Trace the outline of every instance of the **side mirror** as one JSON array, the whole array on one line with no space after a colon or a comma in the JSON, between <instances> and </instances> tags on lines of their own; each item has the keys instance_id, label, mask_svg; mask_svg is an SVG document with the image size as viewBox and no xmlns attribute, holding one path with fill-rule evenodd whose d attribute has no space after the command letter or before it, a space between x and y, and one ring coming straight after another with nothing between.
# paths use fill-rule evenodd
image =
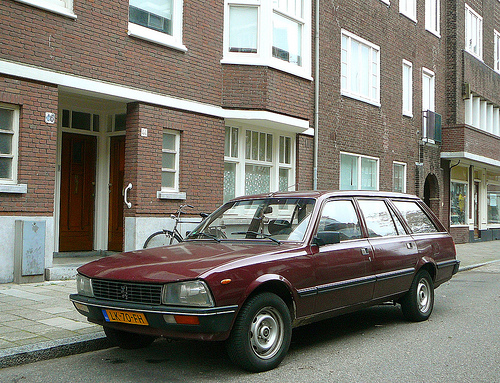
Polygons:
<instances>
[{"instance_id":1,"label":"side mirror","mask_svg":"<svg viewBox=\"0 0 500 383\"><path fill-rule=\"evenodd\" d=\"M313 243L319 246L323 246L329 244L335 244L340 243L341 239L340 238L340 232L324 231L322 232L318 232L316 235L313 239Z\"/></svg>"}]
</instances>

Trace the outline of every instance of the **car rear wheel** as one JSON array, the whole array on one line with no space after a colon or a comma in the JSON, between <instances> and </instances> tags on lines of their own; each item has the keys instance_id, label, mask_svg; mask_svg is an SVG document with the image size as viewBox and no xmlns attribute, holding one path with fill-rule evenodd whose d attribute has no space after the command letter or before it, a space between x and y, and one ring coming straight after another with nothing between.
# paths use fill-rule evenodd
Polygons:
<instances>
[{"instance_id":1,"label":"car rear wheel","mask_svg":"<svg viewBox=\"0 0 500 383\"><path fill-rule=\"evenodd\" d=\"M404 317L408 320L417 322L427 320L432 313L434 301L434 288L432 279L427 270L420 270L415 277L409 290L401 300L401 306Z\"/></svg>"},{"instance_id":2,"label":"car rear wheel","mask_svg":"<svg viewBox=\"0 0 500 383\"><path fill-rule=\"evenodd\" d=\"M107 327L104 327L104 331L106 335L110 342L124 349L138 349L146 347L150 345L155 340L154 336L147 335L127 332Z\"/></svg>"},{"instance_id":3,"label":"car rear wheel","mask_svg":"<svg viewBox=\"0 0 500 383\"><path fill-rule=\"evenodd\" d=\"M264 293L255 296L245 303L236 320L230 337L227 342L228 353L232 361L248 371L257 372L269 370L278 366L286 355L290 344L291 336L291 316L288 308L284 301L276 295L271 293Z\"/></svg>"}]
</instances>

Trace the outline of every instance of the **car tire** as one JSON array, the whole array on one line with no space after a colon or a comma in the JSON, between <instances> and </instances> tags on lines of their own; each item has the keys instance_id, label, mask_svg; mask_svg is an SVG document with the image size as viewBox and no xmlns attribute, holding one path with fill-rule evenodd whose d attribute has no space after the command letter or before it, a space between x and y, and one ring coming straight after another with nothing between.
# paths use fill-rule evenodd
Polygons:
<instances>
[{"instance_id":1,"label":"car tire","mask_svg":"<svg viewBox=\"0 0 500 383\"><path fill-rule=\"evenodd\" d=\"M283 300L275 294L269 293L262 293L251 298L245 303L237 317L230 336L226 344L229 356L232 361L247 371L256 372L266 371L277 367L286 355L291 341L291 317L289 309Z\"/></svg>"},{"instance_id":2,"label":"car tire","mask_svg":"<svg viewBox=\"0 0 500 383\"><path fill-rule=\"evenodd\" d=\"M126 349L137 349L144 348L148 346L153 343L156 337L148 335L127 332L107 327L104 327L104 331L107 337L112 344L116 345L121 348Z\"/></svg>"},{"instance_id":3,"label":"car tire","mask_svg":"<svg viewBox=\"0 0 500 383\"><path fill-rule=\"evenodd\" d=\"M401 300L400 302L403 315L407 320L417 322L427 320L432 313L434 302L434 287L432 279L428 271L426 270L420 270L416 275L409 290Z\"/></svg>"}]
</instances>

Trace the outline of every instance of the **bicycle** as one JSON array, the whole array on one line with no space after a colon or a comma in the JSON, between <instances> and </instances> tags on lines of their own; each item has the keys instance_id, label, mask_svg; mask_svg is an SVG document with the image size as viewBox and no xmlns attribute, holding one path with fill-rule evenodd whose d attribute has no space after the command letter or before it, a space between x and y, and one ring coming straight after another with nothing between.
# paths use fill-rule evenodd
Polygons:
<instances>
[{"instance_id":1,"label":"bicycle","mask_svg":"<svg viewBox=\"0 0 500 383\"><path fill-rule=\"evenodd\" d=\"M174 226L172 230L163 229L152 234L147 238L143 246L144 249L149 248L166 246L175 244L185 241L182 235L177 228L179 223L183 223L180 217L184 213L183 208L195 208L191 205L186 204L180 206L176 213L171 215L171 218L175 220ZM209 215L205 213L200 213L201 218L205 218Z\"/></svg>"}]
</instances>

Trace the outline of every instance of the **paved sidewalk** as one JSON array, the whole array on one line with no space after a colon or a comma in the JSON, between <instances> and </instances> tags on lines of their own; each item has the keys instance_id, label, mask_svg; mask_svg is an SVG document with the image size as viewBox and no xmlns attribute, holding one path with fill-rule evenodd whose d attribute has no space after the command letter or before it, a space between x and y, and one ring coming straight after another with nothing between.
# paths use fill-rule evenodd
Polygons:
<instances>
[{"instance_id":1,"label":"paved sidewalk","mask_svg":"<svg viewBox=\"0 0 500 383\"><path fill-rule=\"evenodd\" d=\"M40 360L110 347L105 337L101 327L87 322L85 317L77 312L68 298L69 294L76 292L76 280L67 280L25 284L0 284L0 368L7 367ZM461 244L456 246L457 250L457 259L461 261L460 272L500 260L500 241L490 241L492 242Z\"/></svg>"}]
</instances>

